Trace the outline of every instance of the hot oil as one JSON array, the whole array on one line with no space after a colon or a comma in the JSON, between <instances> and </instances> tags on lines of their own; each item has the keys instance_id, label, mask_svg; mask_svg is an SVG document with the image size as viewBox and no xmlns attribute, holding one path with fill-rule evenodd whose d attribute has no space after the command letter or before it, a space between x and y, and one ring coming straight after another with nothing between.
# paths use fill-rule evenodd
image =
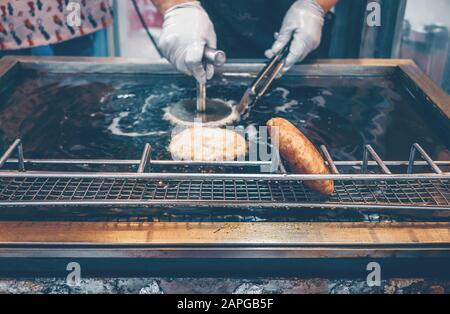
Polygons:
<instances>
[{"instance_id":1,"label":"hot oil","mask_svg":"<svg viewBox=\"0 0 450 314\"><path fill-rule=\"evenodd\" d=\"M196 89L191 79L178 76L165 77L157 76L66 76L60 75L46 76L30 73L23 77L17 87L0 93L0 150L4 151L15 138L23 138L26 156L37 158L112 159L139 159L146 143L152 144L152 159L171 159L168 149L175 126L163 117L171 104L196 98ZM248 118L234 123L246 127L264 126L269 119L276 116L288 119L303 131L314 143L327 145L336 160L362 160L362 147L366 144L371 144L385 160L407 160L412 143L418 142L436 159L450 159L449 144L426 111L419 111L417 102L394 81L388 78L369 78L359 79L331 78L321 79L286 77L275 83L272 89L252 110ZM316 221L373 219L354 213L344 213L316 211L294 217L291 211L288 216L282 211L263 213L251 210L247 216L225 216L216 219L255 221L266 220L274 221L307 220ZM218 77L208 84L208 96L214 99L220 99L232 105L237 104L252 79L245 75L241 77ZM153 167L153 171L167 172L172 171L189 172L231 171L223 169L178 167L167 169ZM170 221L179 219L171 215ZM233 169L242 174L242 169Z\"/></svg>"},{"instance_id":2,"label":"hot oil","mask_svg":"<svg viewBox=\"0 0 450 314\"><path fill-rule=\"evenodd\" d=\"M18 136L24 140L27 155L38 158L91 158L138 159L146 142L152 144L153 159L171 159L167 148L172 137L173 124L163 118L170 104L195 98L196 90L190 79L175 76L162 79L158 77L104 77L42 76L38 78L31 75L18 85L6 100L2 97L0 105L0 147L4 147ZM243 126L264 126L269 119L276 116L288 119L303 131L314 143L327 145L336 160L361 160L362 148L365 144L371 144L385 160L406 160L412 143L419 142L435 159L447 155L448 145L430 121L417 111L415 101L392 80L377 78L352 79L334 78L303 80L287 76L274 84L274 88L253 108L248 118L234 123ZM219 77L208 84L208 95L213 99L220 99L233 105L238 102L250 82L248 78L230 77Z\"/></svg>"}]
</instances>

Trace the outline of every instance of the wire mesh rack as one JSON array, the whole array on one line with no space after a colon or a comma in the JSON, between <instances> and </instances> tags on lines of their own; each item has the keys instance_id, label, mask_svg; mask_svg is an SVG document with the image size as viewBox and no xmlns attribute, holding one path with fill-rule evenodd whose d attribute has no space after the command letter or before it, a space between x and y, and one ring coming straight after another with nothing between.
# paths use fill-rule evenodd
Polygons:
<instances>
[{"instance_id":1,"label":"wire mesh rack","mask_svg":"<svg viewBox=\"0 0 450 314\"><path fill-rule=\"evenodd\" d=\"M0 170L0 205L11 207L42 206L136 206L167 207L270 208L274 208L373 209L431 209L445 212L450 211L450 173L444 172L441 168L450 167L450 161L433 161L420 145L414 144L412 148L409 161L383 161L371 146L366 146L363 161L334 161L324 145L320 148L332 172L330 175L302 175L285 173L282 165L274 166L275 162L248 162L244 161L226 162L200 162L151 160L151 145L146 145L140 160L33 160L24 158L22 143L17 139L0 159L0 169L7 164L18 168L14 170ZM265 167L271 169L271 173L200 173L196 172L184 173L164 173L151 171L151 167L181 166L241 167L246 168ZM98 172L26 171L27 166L32 165L125 165L138 167L136 172ZM329 180L335 180L335 193L330 196L324 196L307 188L302 182L309 180ZM414 168L426 166L432 170L426 173L414 173ZM360 168L360 173L342 173L347 167ZM406 173L396 174L400 168L406 168ZM11 158L17 151L18 159ZM419 154L423 160L415 161ZM377 173L373 172L377 169L381 170Z\"/></svg>"}]
</instances>

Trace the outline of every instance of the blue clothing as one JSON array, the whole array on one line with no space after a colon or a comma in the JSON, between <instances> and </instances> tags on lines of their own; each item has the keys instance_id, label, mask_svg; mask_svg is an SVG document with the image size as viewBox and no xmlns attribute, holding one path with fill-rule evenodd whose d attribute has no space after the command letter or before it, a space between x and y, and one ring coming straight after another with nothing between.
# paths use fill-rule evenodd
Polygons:
<instances>
[{"instance_id":1,"label":"blue clothing","mask_svg":"<svg viewBox=\"0 0 450 314\"><path fill-rule=\"evenodd\" d=\"M295 0L202 0L201 3L209 15L215 27L218 39L218 48L226 51L229 58L264 58L264 52L271 47L274 42L274 34L280 30L284 16ZM330 40L332 21L332 14L328 14L326 19L322 44L312 56L315 58L324 58L328 57L328 49Z\"/></svg>"}]
</instances>

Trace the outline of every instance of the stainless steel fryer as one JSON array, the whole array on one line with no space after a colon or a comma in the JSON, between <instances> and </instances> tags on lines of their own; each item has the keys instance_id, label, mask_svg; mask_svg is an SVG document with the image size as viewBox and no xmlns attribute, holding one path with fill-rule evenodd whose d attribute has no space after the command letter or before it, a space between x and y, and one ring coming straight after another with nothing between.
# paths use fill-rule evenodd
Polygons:
<instances>
[{"instance_id":1,"label":"stainless steel fryer","mask_svg":"<svg viewBox=\"0 0 450 314\"><path fill-rule=\"evenodd\" d=\"M92 260L146 261L193 260L250 260L252 267L264 260L383 259L394 259L407 264L411 258L439 259L450 258L450 186L449 161L435 161L417 144L412 147L409 161L383 161L372 147L366 146L361 161L334 161L324 146L321 151L334 173L328 176L294 175L284 173L279 169L267 174L255 174L251 169L272 164L263 162L181 163L194 169L191 173L156 173L153 168L180 165L180 162L151 159L151 147L147 145L140 160L45 160L24 156L21 140L16 140L0 158L0 264L14 269L12 261L41 261L39 267L45 267L47 261ZM353 77L396 76L410 93L433 113L436 121L447 126L450 119L449 97L417 68L410 60L328 60L295 67L290 74L308 78L325 77ZM29 70L50 73L73 73L109 75L154 73L163 75L175 73L168 65L117 59L7 57L0 61L0 86L5 89L14 84L16 75ZM268 210L273 213L286 209L285 217L298 211L357 212L420 215L421 220L387 221L382 222L356 221L313 222L281 220L271 221L231 222L211 215L218 207L239 215L254 209ZM336 181L336 193L329 198L317 194L304 187L302 180L332 179ZM139 217L155 211L165 213L176 209L185 213L181 221L140 221ZM240 172L204 174L195 171L195 167L205 165L249 169L248 175ZM255 76L263 65L259 64L228 64L219 72L230 73L243 70ZM98 210L114 215L128 211L137 218L124 221L99 217ZM106 165L135 167L133 172L115 172L91 171ZM87 165L92 169L81 172L47 171L48 167L76 166L81 169ZM76 221L47 218L53 213L66 210L78 217ZM199 221L190 216L189 207L208 214L209 220ZM360 167L360 173L347 173L348 167ZM416 173L419 167L429 169L424 173ZM38 221L31 217L39 212ZM13 222L8 216L16 213ZM94 222L89 216L98 218Z\"/></svg>"}]
</instances>

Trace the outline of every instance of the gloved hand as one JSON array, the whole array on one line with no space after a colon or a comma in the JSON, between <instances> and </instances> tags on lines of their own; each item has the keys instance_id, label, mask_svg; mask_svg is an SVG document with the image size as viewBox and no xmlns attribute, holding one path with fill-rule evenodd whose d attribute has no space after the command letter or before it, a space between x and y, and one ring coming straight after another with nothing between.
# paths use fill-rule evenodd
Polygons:
<instances>
[{"instance_id":1,"label":"gloved hand","mask_svg":"<svg viewBox=\"0 0 450 314\"><path fill-rule=\"evenodd\" d=\"M205 46L216 49L217 45L217 39L214 27L208 15L198 1L194 1L174 6L165 12L163 26L161 36L159 40L159 46L164 56L180 71L188 75L193 76L200 82L204 83L207 79L211 79L214 74L214 66L209 63L206 67L202 64Z\"/></svg>"},{"instance_id":2,"label":"gloved hand","mask_svg":"<svg viewBox=\"0 0 450 314\"><path fill-rule=\"evenodd\" d=\"M282 50L288 43L293 35L293 39L290 47L290 51L287 57L284 72L288 71L294 64L303 60L311 52L317 48L320 44L324 22L325 10L314 0L297 0L291 7L284 18L280 32L276 36L276 40L271 49L266 51L266 57L271 58Z\"/></svg>"}]
</instances>

